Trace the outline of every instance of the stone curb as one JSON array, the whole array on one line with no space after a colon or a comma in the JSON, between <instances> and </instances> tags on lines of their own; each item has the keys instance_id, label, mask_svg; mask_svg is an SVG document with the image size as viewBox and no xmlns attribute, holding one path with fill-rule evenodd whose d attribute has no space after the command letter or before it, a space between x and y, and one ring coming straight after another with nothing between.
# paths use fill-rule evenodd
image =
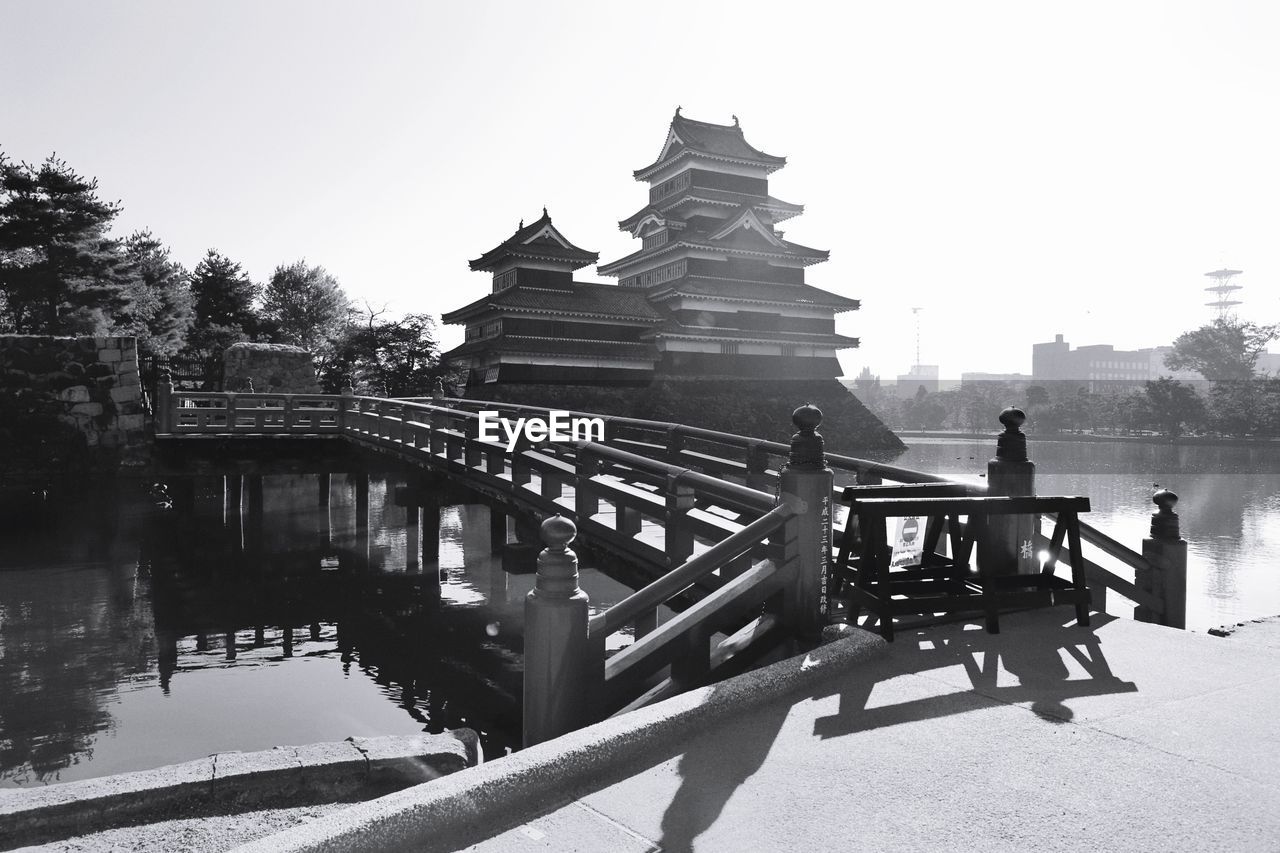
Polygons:
<instances>
[{"instance_id":1,"label":"stone curb","mask_svg":"<svg viewBox=\"0 0 1280 853\"><path fill-rule=\"evenodd\" d=\"M351 807L236 848L237 853L325 853L411 849L423 853L457 850L530 820L581 795L599 789L636 771L634 765L673 747L701 728L741 716L743 712L825 681L886 651L884 639L857 629L845 637L813 651L608 720L424 786L414 787Z\"/></svg>"},{"instance_id":2,"label":"stone curb","mask_svg":"<svg viewBox=\"0 0 1280 853\"><path fill-rule=\"evenodd\" d=\"M477 734L467 728L438 735L388 736L295 746L282 746L263 751L218 753L199 760L149 770L0 793L0 850L45 840L66 838L115 826L135 825L191 812L225 814L271 807L334 801L419 784L481 762Z\"/></svg>"}]
</instances>

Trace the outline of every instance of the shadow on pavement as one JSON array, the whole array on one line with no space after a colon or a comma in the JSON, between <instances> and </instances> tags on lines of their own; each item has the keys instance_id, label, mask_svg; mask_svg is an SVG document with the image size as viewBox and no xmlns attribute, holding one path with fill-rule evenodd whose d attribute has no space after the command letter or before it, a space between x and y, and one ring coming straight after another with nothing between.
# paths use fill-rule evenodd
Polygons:
<instances>
[{"instance_id":1,"label":"shadow on pavement","mask_svg":"<svg viewBox=\"0 0 1280 853\"><path fill-rule=\"evenodd\" d=\"M884 662L867 669L867 680L843 679L838 713L814 721L814 736L827 738L972 710L974 705L956 699L972 693L1006 704L1031 703L1031 710L1047 721L1060 724L1071 721L1075 713L1066 702L1077 697L1137 692L1137 686L1112 674L1096 630L1114 619L1103 614L1094 614L1094 626L1085 628L1075 624L1010 631L995 636L976 629L924 629L900 632ZM877 681L908 674L920 674L953 667L963 667L973 688L893 704L867 707ZM1075 661L1089 677L1071 679L1068 661ZM1019 683L1006 684L1010 675Z\"/></svg>"},{"instance_id":2,"label":"shadow on pavement","mask_svg":"<svg viewBox=\"0 0 1280 853\"><path fill-rule=\"evenodd\" d=\"M721 737L696 739L690 742L678 765L682 782L662 818L660 848L665 853L688 853L693 850L693 840L714 823L734 791L762 765L791 709L792 702L784 699L762 706L725 728L723 734L734 746L733 751L725 752Z\"/></svg>"},{"instance_id":3,"label":"shadow on pavement","mask_svg":"<svg viewBox=\"0 0 1280 853\"><path fill-rule=\"evenodd\" d=\"M1038 622L1018 625L1006 616L1007 632L997 635L959 625L900 631L887 656L835 677L832 682L750 710L712 737L695 738L673 746L660 760L683 752L678 767L681 783L661 821L660 849L668 853L690 853L697 837L713 825L736 790L762 766L794 706L801 702L839 694L838 713L815 720L813 736L823 739L989 707L988 703L971 701L975 695L1007 704L1031 703L1031 710L1047 722L1063 725L1075 716L1068 702L1077 697L1137 692L1137 686L1112 674L1096 630L1113 620L1104 614L1095 614L1093 628ZM938 677L938 694L879 707L867 707L876 684L905 675L923 675L946 668L964 669L971 689L947 685Z\"/></svg>"}]
</instances>

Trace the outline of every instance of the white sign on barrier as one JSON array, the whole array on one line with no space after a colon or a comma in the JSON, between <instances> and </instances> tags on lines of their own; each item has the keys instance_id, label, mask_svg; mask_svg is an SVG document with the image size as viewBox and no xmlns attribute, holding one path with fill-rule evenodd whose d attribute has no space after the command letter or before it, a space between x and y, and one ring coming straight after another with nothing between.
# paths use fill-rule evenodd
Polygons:
<instances>
[{"instance_id":1,"label":"white sign on barrier","mask_svg":"<svg viewBox=\"0 0 1280 853\"><path fill-rule=\"evenodd\" d=\"M908 565L919 564L922 554L922 546L924 530L924 519L920 517L905 517L897 519L896 535L894 539L891 566L895 567Z\"/></svg>"}]
</instances>

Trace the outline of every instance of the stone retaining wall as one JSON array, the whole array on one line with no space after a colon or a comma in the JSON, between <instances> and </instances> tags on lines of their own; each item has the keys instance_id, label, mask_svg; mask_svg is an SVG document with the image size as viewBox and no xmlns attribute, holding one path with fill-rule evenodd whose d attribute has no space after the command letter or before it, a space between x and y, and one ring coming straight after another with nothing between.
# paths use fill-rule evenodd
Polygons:
<instances>
[{"instance_id":1,"label":"stone retaining wall","mask_svg":"<svg viewBox=\"0 0 1280 853\"><path fill-rule=\"evenodd\" d=\"M21 335L0 335L0 467L7 471L56 467L83 462L94 463L116 458L119 451L144 446L147 436L142 389L139 375L136 342L134 337L64 337Z\"/></svg>"},{"instance_id":2,"label":"stone retaining wall","mask_svg":"<svg viewBox=\"0 0 1280 853\"><path fill-rule=\"evenodd\" d=\"M253 390L260 393L273 392L316 393L320 391L311 354L303 348L290 345L242 342L231 345L224 352L224 389L228 391L248 391L248 381L252 380Z\"/></svg>"}]
</instances>

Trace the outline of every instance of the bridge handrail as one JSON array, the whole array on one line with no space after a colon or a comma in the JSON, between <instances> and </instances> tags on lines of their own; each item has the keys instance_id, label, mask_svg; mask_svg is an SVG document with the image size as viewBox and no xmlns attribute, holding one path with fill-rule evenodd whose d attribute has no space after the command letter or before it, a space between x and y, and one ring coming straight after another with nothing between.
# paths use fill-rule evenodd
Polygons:
<instances>
[{"instance_id":1,"label":"bridge handrail","mask_svg":"<svg viewBox=\"0 0 1280 853\"><path fill-rule=\"evenodd\" d=\"M579 441L571 443L581 453L619 463L645 471L666 475L674 483L686 484L712 496L725 498L750 508L768 510L775 506L775 497L768 493L706 475L689 468L664 462L597 442Z\"/></svg>"},{"instance_id":2,"label":"bridge handrail","mask_svg":"<svg viewBox=\"0 0 1280 853\"><path fill-rule=\"evenodd\" d=\"M604 443L582 440L566 442L579 453L620 464L645 472L671 478L676 482L687 484L713 496L726 498L747 507L767 510L775 505L775 497L768 493L707 475L690 468L617 448ZM479 419L479 413L420 402L419 399L396 400L396 405L404 405L428 412L435 412L461 419L475 421ZM355 397L350 399L386 402L380 398ZM580 414L585 416L606 418L605 416ZM576 417L581 413L569 413Z\"/></svg>"},{"instance_id":3,"label":"bridge handrail","mask_svg":"<svg viewBox=\"0 0 1280 853\"><path fill-rule=\"evenodd\" d=\"M779 442L673 423L574 411L568 411L571 417L601 417L608 423L659 431L674 432L688 437L704 439L742 448L756 447L771 454L783 456L789 452L789 445ZM834 469L864 473L901 483L950 483L959 481L944 476L846 455L827 453L828 465ZM1082 540L1096 547L1128 567L1137 570L1151 570L1151 564L1141 554L1126 546L1081 519L1078 525ZM442 399L448 402L474 406L482 406L548 414L551 408L476 399L447 397ZM986 489L985 484L964 483L971 488ZM1127 583L1117 577L1118 584Z\"/></svg>"},{"instance_id":4,"label":"bridge handrail","mask_svg":"<svg viewBox=\"0 0 1280 853\"><path fill-rule=\"evenodd\" d=\"M390 400L375 397L300 393L188 391L170 388L157 388L157 415L157 432L181 434L315 431L319 433L351 430L347 415L386 417L389 423L410 421L404 409L474 425L480 414L465 407L547 414L551 408L459 397L405 398ZM666 435L662 443L630 440L632 447L662 449L665 460L596 442L575 443L575 452L668 480L668 486L683 485L754 511L771 507L771 496L759 488L777 482L778 473L768 469L768 456L786 458L790 446L784 443L673 423L570 410L570 416L600 418L606 423L606 441L612 428L630 428ZM883 479L904 483L949 483L955 479L842 454L826 454L829 466L838 471L853 472L862 483ZM1141 576L1148 577L1163 571L1154 562L1082 520L1079 524L1081 540ZM1091 562L1091 571L1096 581L1129 598L1135 584ZM746 461L684 449L682 438L744 450ZM695 470L700 466L738 476L746 473L747 487ZM225 407L183 407L182 402L226 401ZM218 411L181 424L179 416L186 412L205 412ZM475 447L474 433L469 425L464 446ZM381 411L389 403L403 408L397 415ZM337 422L317 420L334 411ZM225 424L209 421L226 411ZM493 452L489 444L481 444L483 452ZM608 484L599 486L602 493L608 493ZM752 457L765 454L764 462ZM159 411L167 401L167 412ZM982 484L968 484L979 490Z\"/></svg>"},{"instance_id":5,"label":"bridge handrail","mask_svg":"<svg viewBox=\"0 0 1280 853\"><path fill-rule=\"evenodd\" d=\"M656 421L572 410L554 410L568 412L569 417L600 417L608 424L665 432L746 449L756 448L776 456L787 456L791 447L786 443L675 423ZM901 482L952 482L948 478L856 457L827 453L828 463L832 468L874 475ZM480 407L502 408L546 414L553 410L547 407L463 398L446 397L441 399L448 402ZM431 398L404 398L413 401Z\"/></svg>"},{"instance_id":6,"label":"bridge handrail","mask_svg":"<svg viewBox=\"0 0 1280 853\"><path fill-rule=\"evenodd\" d=\"M657 607L691 585L703 579L748 551L768 536L781 528L796 512L790 507L782 503L742 529L591 618L589 625L590 634L610 634L631 623L639 616Z\"/></svg>"}]
</instances>

